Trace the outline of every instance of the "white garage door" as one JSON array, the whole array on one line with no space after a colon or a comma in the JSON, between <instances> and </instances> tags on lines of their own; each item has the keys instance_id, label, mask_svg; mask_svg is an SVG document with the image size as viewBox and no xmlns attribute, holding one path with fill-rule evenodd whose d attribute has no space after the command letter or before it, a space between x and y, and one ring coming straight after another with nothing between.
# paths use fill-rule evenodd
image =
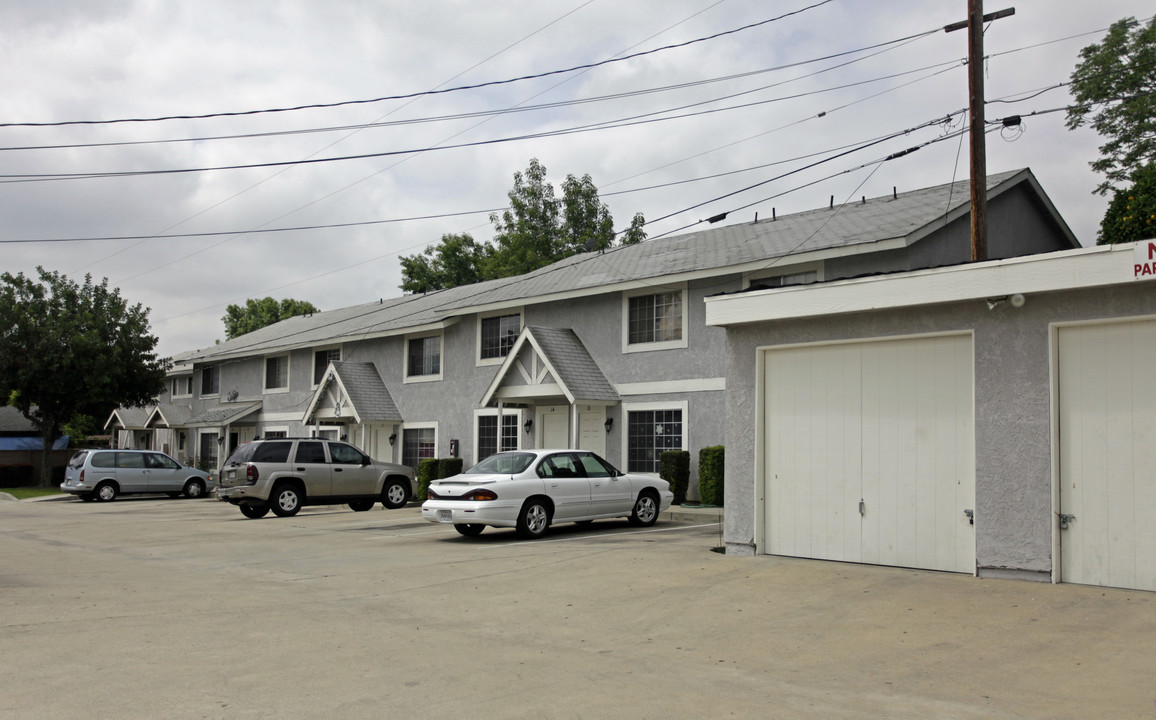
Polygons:
<instances>
[{"instance_id":1,"label":"white garage door","mask_svg":"<svg viewBox=\"0 0 1156 720\"><path fill-rule=\"evenodd\" d=\"M772 554L964 572L975 572L975 534L969 512L974 509L974 435L972 342L968 334L766 350L764 360L764 549Z\"/></svg>"},{"instance_id":2,"label":"white garage door","mask_svg":"<svg viewBox=\"0 0 1156 720\"><path fill-rule=\"evenodd\" d=\"M1152 381L1156 360L1156 320L1061 328L1058 332L1060 467L1060 514L1073 516L1060 531L1061 579L1066 582L1156 590L1156 382Z\"/></svg>"}]
</instances>

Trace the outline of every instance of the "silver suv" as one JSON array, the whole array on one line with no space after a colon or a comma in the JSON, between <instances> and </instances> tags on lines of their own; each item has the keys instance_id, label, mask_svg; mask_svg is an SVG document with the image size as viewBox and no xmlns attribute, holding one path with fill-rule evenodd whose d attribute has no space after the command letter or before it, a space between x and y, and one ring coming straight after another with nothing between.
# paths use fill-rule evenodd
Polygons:
<instances>
[{"instance_id":1,"label":"silver suv","mask_svg":"<svg viewBox=\"0 0 1156 720\"><path fill-rule=\"evenodd\" d=\"M354 511L368 511L378 500L389 509L404 507L416 490L414 471L406 466L376 461L349 444L320 438L275 438L254 441L241 446L229 457L221 471L217 497L238 506L245 518L261 518L270 510L280 517L294 516L303 505L348 504Z\"/></svg>"}]
</instances>

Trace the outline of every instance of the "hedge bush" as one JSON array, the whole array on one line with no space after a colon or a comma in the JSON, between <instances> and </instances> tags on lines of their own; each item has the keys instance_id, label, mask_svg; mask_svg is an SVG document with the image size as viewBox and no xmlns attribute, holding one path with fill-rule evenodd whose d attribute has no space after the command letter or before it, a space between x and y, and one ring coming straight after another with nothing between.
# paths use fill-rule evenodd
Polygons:
<instances>
[{"instance_id":1,"label":"hedge bush","mask_svg":"<svg viewBox=\"0 0 1156 720\"><path fill-rule=\"evenodd\" d=\"M707 505L723 506L724 502L724 446L710 446L701 449L699 455L699 488L702 504Z\"/></svg>"},{"instance_id":2,"label":"hedge bush","mask_svg":"<svg viewBox=\"0 0 1156 720\"><path fill-rule=\"evenodd\" d=\"M417 470L418 490L417 499L422 500L426 498L429 485L437 476L439 460L435 458L424 459L419 461Z\"/></svg>"},{"instance_id":3,"label":"hedge bush","mask_svg":"<svg viewBox=\"0 0 1156 720\"><path fill-rule=\"evenodd\" d=\"M437 473L437 479L441 479L451 477L458 474L462 471L464 464L463 458L457 457L452 457L448 458L442 458L438 460Z\"/></svg>"},{"instance_id":4,"label":"hedge bush","mask_svg":"<svg viewBox=\"0 0 1156 720\"><path fill-rule=\"evenodd\" d=\"M682 505L685 501L689 483L690 467L690 452L681 450L671 450L660 453L659 476L670 483L670 488L674 495L673 504Z\"/></svg>"}]
</instances>

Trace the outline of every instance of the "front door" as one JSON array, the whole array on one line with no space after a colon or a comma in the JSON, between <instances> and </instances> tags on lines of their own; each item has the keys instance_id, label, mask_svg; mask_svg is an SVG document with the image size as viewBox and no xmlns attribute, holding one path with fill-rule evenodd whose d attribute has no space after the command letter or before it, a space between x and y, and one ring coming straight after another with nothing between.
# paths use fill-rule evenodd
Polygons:
<instances>
[{"instance_id":1,"label":"front door","mask_svg":"<svg viewBox=\"0 0 1156 720\"><path fill-rule=\"evenodd\" d=\"M582 406L579 413L579 449L590 451L600 455L605 455L606 440L605 421L605 408L600 406Z\"/></svg>"},{"instance_id":2,"label":"front door","mask_svg":"<svg viewBox=\"0 0 1156 720\"><path fill-rule=\"evenodd\" d=\"M537 413L541 430L541 443L539 447L547 449L561 449L569 447L569 428L567 407L562 406L557 407L545 407L539 408Z\"/></svg>"}]
</instances>

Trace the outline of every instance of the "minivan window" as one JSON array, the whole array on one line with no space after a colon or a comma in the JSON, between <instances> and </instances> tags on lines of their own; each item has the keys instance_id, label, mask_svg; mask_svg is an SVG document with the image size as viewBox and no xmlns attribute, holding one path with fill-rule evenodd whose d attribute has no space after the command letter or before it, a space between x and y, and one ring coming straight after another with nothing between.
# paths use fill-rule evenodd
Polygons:
<instances>
[{"instance_id":1,"label":"minivan window","mask_svg":"<svg viewBox=\"0 0 1156 720\"><path fill-rule=\"evenodd\" d=\"M119 468L144 468L144 455L140 453L117 452L116 465Z\"/></svg>"},{"instance_id":2,"label":"minivan window","mask_svg":"<svg viewBox=\"0 0 1156 720\"><path fill-rule=\"evenodd\" d=\"M180 465L177 462L165 455L155 453L147 456L148 463L148 467L154 469L180 469Z\"/></svg>"},{"instance_id":3,"label":"minivan window","mask_svg":"<svg viewBox=\"0 0 1156 720\"><path fill-rule=\"evenodd\" d=\"M73 455L69 462L69 467L74 468L83 467L84 461L88 454L88 450L80 450Z\"/></svg>"},{"instance_id":4,"label":"minivan window","mask_svg":"<svg viewBox=\"0 0 1156 720\"><path fill-rule=\"evenodd\" d=\"M91 466L99 468L111 468L115 467L115 453L111 452L100 452L94 454L91 461Z\"/></svg>"},{"instance_id":5,"label":"minivan window","mask_svg":"<svg viewBox=\"0 0 1156 720\"><path fill-rule=\"evenodd\" d=\"M291 442L266 442L260 444L253 448L251 462L264 462L283 463L288 461L290 451L292 444Z\"/></svg>"}]
</instances>

